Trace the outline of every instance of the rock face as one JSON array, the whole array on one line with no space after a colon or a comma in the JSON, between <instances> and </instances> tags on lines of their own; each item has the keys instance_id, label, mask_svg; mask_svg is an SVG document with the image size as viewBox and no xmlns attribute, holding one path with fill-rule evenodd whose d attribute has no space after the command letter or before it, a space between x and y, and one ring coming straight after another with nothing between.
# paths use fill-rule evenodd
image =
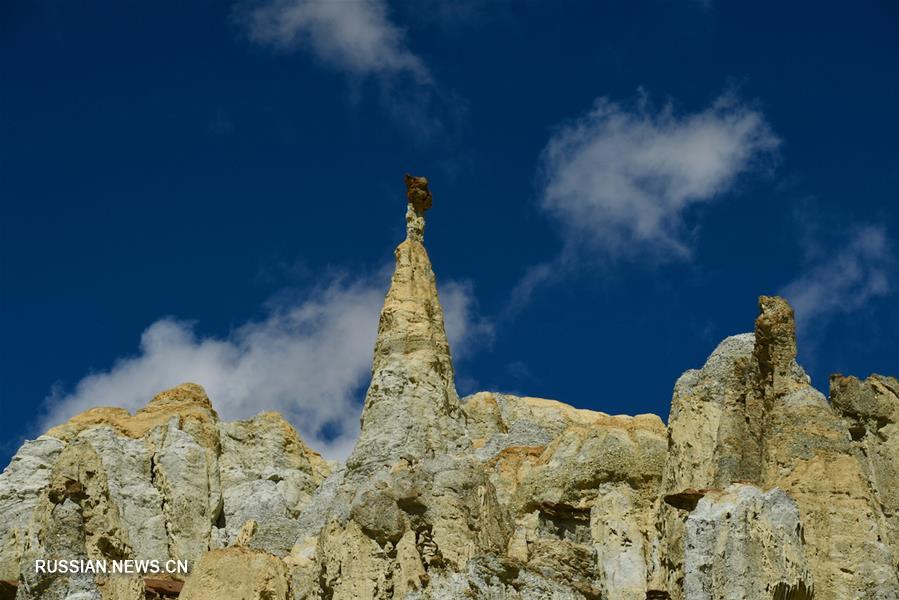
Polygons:
<instances>
[{"instance_id":1,"label":"rock face","mask_svg":"<svg viewBox=\"0 0 899 600\"><path fill-rule=\"evenodd\" d=\"M61 440L47 436L42 436L36 440L26 442L18 451L7 468L0 477L0 513L4 517L0 523L0 580L16 580L19 575L21 558L26 536L32 513L42 493L49 485L53 466L65 445Z\"/></svg>"},{"instance_id":2,"label":"rock face","mask_svg":"<svg viewBox=\"0 0 899 600\"><path fill-rule=\"evenodd\" d=\"M116 408L93 409L23 445L0 480L0 590L21 600L127 600L151 597L160 584L135 575L36 573L35 560L187 560L191 575L152 575L186 579L180 596L190 600L219 598L257 600L425 599L784 600L899 599L899 381L889 377L832 377L829 401L813 387L797 362L792 308L781 298L761 296L754 332L725 338L700 369L687 371L676 381L667 428L656 415L615 416L541 399L486 392L459 399L433 270L424 245L425 214L434 202L425 178L407 176L407 237L396 250L396 267L382 311L359 439L346 464L330 464L308 448L281 415L265 412L248 421L221 422L201 386L187 383L160 394L134 415Z\"/></svg>"},{"instance_id":3,"label":"rock face","mask_svg":"<svg viewBox=\"0 0 899 600\"><path fill-rule=\"evenodd\" d=\"M222 516L226 526L219 529L221 544L226 545L235 543L242 527L249 521L254 521L256 526L248 546L282 555L290 551L297 540L299 529L298 518L316 490L330 473L330 467L322 458L308 449L293 428L278 413L262 413L250 421L220 423L220 454L218 460L222 490Z\"/></svg>"},{"instance_id":4,"label":"rock face","mask_svg":"<svg viewBox=\"0 0 899 600\"><path fill-rule=\"evenodd\" d=\"M892 550L894 560L899 560L899 459L899 382L896 378L874 375L861 382L857 378L834 375L831 379L831 403L850 433L852 453L861 466L866 483L870 486L870 492L875 502L882 510L887 535L886 539Z\"/></svg>"},{"instance_id":5,"label":"rock face","mask_svg":"<svg viewBox=\"0 0 899 600\"><path fill-rule=\"evenodd\" d=\"M179 597L185 600L217 600L225 598L239 598L249 600L289 600L289 587L286 567L283 561L268 553L238 546L229 548L212 550L204 555L195 568Z\"/></svg>"},{"instance_id":6,"label":"rock face","mask_svg":"<svg viewBox=\"0 0 899 600\"><path fill-rule=\"evenodd\" d=\"M666 453L665 427L656 415L616 416L573 408L554 401L479 392L464 401L475 453L490 475L490 479L515 528L507 554L538 573L550 574L572 584L574 592L586 597L621 598L646 598L647 564L659 546L652 520Z\"/></svg>"},{"instance_id":7,"label":"rock face","mask_svg":"<svg viewBox=\"0 0 899 600\"><path fill-rule=\"evenodd\" d=\"M17 599L81 599L96 598L120 600L144 598L142 579L118 575L87 575L75 577L35 573L35 559L156 560L187 560L190 565L214 549L233 542L245 520L254 519L260 524L251 545L281 556L286 555L296 541L289 531L303 507L330 472L329 464L303 444L292 427L277 414L265 413L248 422L221 423L201 386L185 384L159 394L134 416L120 409L93 409L23 446L0 477L0 506L9 518L0 521L0 580L19 580Z\"/></svg>"},{"instance_id":8,"label":"rock face","mask_svg":"<svg viewBox=\"0 0 899 600\"><path fill-rule=\"evenodd\" d=\"M759 598L775 598L812 599L811 580L803 547L803 529L798 508L786 493L777 488L765 493L753 485L734 484L724 491L705 494L686 520L684 580L684 594L686 598L709 600L749 600Z\"/></svg>"}]
</instances>

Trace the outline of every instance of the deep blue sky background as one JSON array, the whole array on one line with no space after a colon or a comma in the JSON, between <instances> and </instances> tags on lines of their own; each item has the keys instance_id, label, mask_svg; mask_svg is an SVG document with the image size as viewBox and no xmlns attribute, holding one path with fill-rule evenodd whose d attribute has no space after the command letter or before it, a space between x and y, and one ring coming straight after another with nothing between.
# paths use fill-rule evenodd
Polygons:
<instances>
[{"instance_id":1,"label":"deep blue sky background","mask_svg":"<svg viewBox=\"0 0 899 600\"><path fill-rule=\"evenodd\" d=\"M894 289L899 214L899 5L893 2L824 3L640 2L466 2L464 11L449 13L438 3L390 2L387 16L405 31L404 46L426 65L434 81L423 95L414 82L343 71L301 47L281 50L249 39L235 4L208 1L71 3L43 0L0 3L0 404L0 464L5 465L23 437L32 436L52 388L65 395L88 373L109 370L119 358L136 355L141 332L165 315L194 321L197 335L217 337L264 315L266 301L286 289L303 290L335 270L356 275L380 269L403 234L403 172L429 175L435 198L426 240L439 281L470 281L480 318L492 324L492 341L474 339L457 366L462 393L484 388L526 393L612 413L654 412L666 417L673 383L683 370L700 366L721 338L752 329L758 294L777 292L839 255L857 228L875 227L887 237L876 267L889 286L869 295L850 289L812 321L800 340L800 356L820 390L830 372L898 374L899 305ZM641 87L657 106L670 101L678 116L699 112L728 90L761 114L781 143L769 168L750 170L713 198L684 212L691 258L662 260L580 252L573 267L534 290L518 311L509 311L510 295L529 268L560 255L567 233L541 206L541 153L560 126L586 113L599 96L632 107ZM421 96L434 103L423 118L443 121L440 131L417 132L415 111L395 108Z\"/></svg>"}]
</instances>

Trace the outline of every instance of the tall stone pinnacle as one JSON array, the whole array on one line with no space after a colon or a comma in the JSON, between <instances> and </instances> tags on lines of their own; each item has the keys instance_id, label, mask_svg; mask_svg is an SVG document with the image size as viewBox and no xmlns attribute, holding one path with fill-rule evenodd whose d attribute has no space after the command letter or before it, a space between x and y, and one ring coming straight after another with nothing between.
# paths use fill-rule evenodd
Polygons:
<instances>
[{"instance_id":1,"label":"tall stone pinnacle","mask_svg":"<svg viewBox=\"0 0 899 600\"><path fill-rule=\"evenodd\" d=\"M785 299L777 296L759 296L759 315L756 320L755 329L755 346L753 354L758 367L759 385L768 402L777 397L782 396L796 387L797 381L795 361L797 354L794 311Z\"/></svg>"},{"instance_id":2,"label":"tall stone pinnacle","mask_svg":"<svg viewBox=\"0 0 899 600\"><path fill-rule=\"evenodd\" d=\"M406 175L407 199L407 238L395 250L396 268L381 312L372 368L372 380L366 396L359 439L347 465L352 471L405 460L410 462L439 453L452 451L465 445L464 420L454 382L454 374L449 345L445 332L443 312L438 297L435 277L423 242L424 212L431 207L432 199L426 178Z\"/></svg>"}]
</instances>

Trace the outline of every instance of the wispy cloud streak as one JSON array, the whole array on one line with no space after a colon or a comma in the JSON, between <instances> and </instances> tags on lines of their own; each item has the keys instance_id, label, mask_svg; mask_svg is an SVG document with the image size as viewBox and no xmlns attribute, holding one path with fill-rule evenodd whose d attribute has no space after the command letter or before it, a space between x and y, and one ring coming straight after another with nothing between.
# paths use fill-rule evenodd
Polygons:
<instances>
[{"instance_id":1,"label":"wispy cloud streak","mask_svg":"<svg viewBox=\"0 0 899 600\"><path fill-rule=\"evenodd\" d=\"M412 75L418 83L431 83L431 76L423 61L407 47L404 31L389 18L386 3L380 0L355 0L347 2L335 0L270 0L242 12L251 39L257 43L286 51L300 48L307 49L323 63L354 75L394 75L404 73Z\"/></svg>"},{"instance_id":2,"label":"wispy cloud streak","mask_svg":"<svg viewBox=\"0 0 899 600\"><path fill-rule=\"evenodd\" d=\"M816 259L803 274L785 286L779 293L788 299L795 310L798 330L802 333L807 331L811 325L820 326L836 315L850 313L860 310L872 300L889 294L894 291L890 283L890 275L895 266L895 258L885 230L882 226L865 226L855 230L842 245L825 254L817 253Z\"/></svg>"},{"instance_id":3,"label":"wispy cloud streak","mask_svg":"<svg viewBox=\"0 0 899 600\"><path fill-rule=\"evenodd\" d=\"M357 435L362 396L368 383L380 309L388 283L388 270L382 270L378 276L366 278L337 277L293 301L270 304L264 319L247 322L223 337L200 337L191 323L173 318L158 319L142 333L137 354L120 359L108 369L85 376L70 391L58 390L47 398L47 410L39 426L42 431L94 406L119 406L134 411L145 405L155 393L189 380L204 385L222 419L243 419L265 410L279 411L293 423L307 443L331 458L343 458L349 453ZM479 315L471 284L451 282L441 286L441 300L445 311L448 334L455 356L463 356L475 346L490 343L493 327Z\"/></svg>"}]
</instances>

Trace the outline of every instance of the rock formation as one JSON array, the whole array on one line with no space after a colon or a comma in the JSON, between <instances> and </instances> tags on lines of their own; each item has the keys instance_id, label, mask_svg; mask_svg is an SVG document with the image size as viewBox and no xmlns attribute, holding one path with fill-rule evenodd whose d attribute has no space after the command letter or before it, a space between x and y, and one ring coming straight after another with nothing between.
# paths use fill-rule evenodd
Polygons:
<instances>
[{"instance_id":1,"label":"rock formation","mask_svg":"<svg viewBox=\"0 0 899 600\"><path fill-rule=\"evenodd\" d=\"M121 600L144 598L146 591L141 578L119 575L75 577L35 573L34 559L161 560L187 560L191 565L208 554L235 541L245 519L260 522L259 530L248 545L264 553L285 554L295 543L296 517L333 468L303 443L291 425L275 413L265 413L247 422L221 423L203 389L195 384L184 384L160 394L133 416L120 409L92 409L22 446L0 478L0 513L8 517L0 521L0 580L18 581L18 599Z\"/></svg>"},{"instance_id":2,"label":"rock formation","mask_svg":"<svg viewBox=\"0 0 899 600\"><path fill-rule=\"evenodd\" d=\"M424 227L424 212L430 208L432 201L426 178L407 176L407 238L395 250L396 267L380 316L372 369L372 380L366 396L359 439L347 463L350 471L368 474L374 467L392 464L401 459L410 462L423 458L460 451L466 447L464 419L456 389L449 345L444 328L443 312L437 294L436 279L423 243Z\"/></svg>"},{"instance_id":3,"label":"rock formation","mask_svg":"<svg viewBox=\"0 0 899 600\"><path fill-rule=\"evenodd\" d=\"M700 369L687 371L676 382L667 426L656 415L614 416L542 399L483 392L459 399L434 275L424 244L424 216L433 201L426 178L407 176L407 237L396 249L396 267L382 311L358 443L345 464L330 464L305 445L291 425L273 412L243 422L221 422L201 386L186 383L160 394L134 415L117 408L92 409L24 444L0 478L0 600L128 600L181 597L190 600L492 599L717 600L899 600L899 381L890 377L832 377L829 401L814 388L797 362L793 310L781 298L761 296L754 332L725 338ZM35 572L36 559L185 560L190 566L190 575L65 574Z\"/></svg>"}]
</instances>

